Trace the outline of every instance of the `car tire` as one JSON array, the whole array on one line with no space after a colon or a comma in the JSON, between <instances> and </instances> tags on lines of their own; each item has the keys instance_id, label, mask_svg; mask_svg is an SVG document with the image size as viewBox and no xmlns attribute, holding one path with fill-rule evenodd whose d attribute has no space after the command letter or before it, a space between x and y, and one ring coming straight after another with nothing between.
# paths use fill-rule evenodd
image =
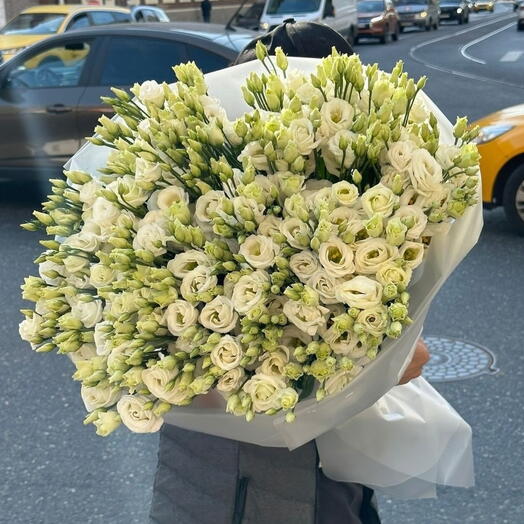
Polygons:
<instances>
[{"instance_id":1,"label":"car tire","mask_svg":"<svg viewBox=\"0 0 524 524\"><path fill-rule=\"evenodd\" d=\"M519 31L523 31L524 29L524 24L518 24L517 26L517 30Z\"/></svg>"},{"instance_id":2,"label":"car tire","mask_svg":"<svg viewBox=\"0 0 524 524\"><path fill-rule=\"evenodd\" d=\"M462 25L464 23L464 19L461 15L457 20L458 25Z\"/></svg>"},{"instance_id":3,"label":"car tire","mask_svg":"<svg viewBox=\"0 0 524 524\"><path fill-rule=\"evenodd\" d=\"M428 20L428 23L427 21L424 27L425 31L430 31L431 29L431 24Z\"/></svg>"},{"instance_id":4,"label":"car tire","mask_svg":"<svg viewBox=\"0 0 524 524\"><path fill-rule=\"evenodd\" d=\"M469 13L468 15L465 19L464 23L467 24L469 23Z\"/></svg>"},{"instance_id":5,"label":"car tire","mask_svg":"<svg viewBox=\"0 0 524 524\"><path fill-rule=\"evenodd\" d=\"M524 164L517 167L511 174L506 182L503 193L503 205L508 222L517 233L524 235Z\"/></svg>"},{"instance_id":6,"label":"car tire","mask_svg":"<svg viewBox=\"0 0 524 524\"><path fill-rule=\"evenodd\" d=\"M438 30L439 26L439 19L437 18L433 23L433 28L434 30Z\"/></svg>"}]
</instances>

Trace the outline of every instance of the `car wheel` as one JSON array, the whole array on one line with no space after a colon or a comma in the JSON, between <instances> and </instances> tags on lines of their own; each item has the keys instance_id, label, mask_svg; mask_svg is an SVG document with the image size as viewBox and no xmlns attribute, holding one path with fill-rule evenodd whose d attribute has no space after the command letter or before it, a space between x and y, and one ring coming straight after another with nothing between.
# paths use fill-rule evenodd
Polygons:
<instances>
[{"instance_id":1,"label":"car wheel","mask_svg":"<svg viewBox=\"0 0 524 524\"><path fill-rule=\"evenodd\" d=\"M518 24L517 26L517 30L520 31L524 30L524 24Z\"/></svg>"},{"instance_id":2,"label":"car wheel","mask_svg":"<svg viewBox=\"0 0 524 524\"><path fill-rule=\"evenodd\" d=\"M505 185L503 195L503 204L506 216L513 229L520 234L524 234L524 165L519 165L511 174Z\"/></svg>"},{"instance_id":3,"label":"car wheel","mask_svg":"<svg viewBox=\"0 0 524 524\"><path fill-rule=\"evenodd\" d=\"M469 13L468 15L465 19L464 23L467 24L469 23Z\"/></svg>"},{"instance_id":4,"label":"car wheel","mask_svg":"<svg viewBox=\"0 0 524 524\"><path fill-rule=\"evenodd\" d=\"M440 20L436 19L433 24L433 28L434 30L438 30L439 26L439 21Z\"/></svg>"},{"instance_id":5,"label":"car wheel","mask_svg":"<svg viewBox=\"0 0 524 524\"><path fill-rule=\"evenodd\" d=\"M427 21L424 28L426 31L430 31L431 29L431 23L428 21Z\"/></svg>"}]
</instances>

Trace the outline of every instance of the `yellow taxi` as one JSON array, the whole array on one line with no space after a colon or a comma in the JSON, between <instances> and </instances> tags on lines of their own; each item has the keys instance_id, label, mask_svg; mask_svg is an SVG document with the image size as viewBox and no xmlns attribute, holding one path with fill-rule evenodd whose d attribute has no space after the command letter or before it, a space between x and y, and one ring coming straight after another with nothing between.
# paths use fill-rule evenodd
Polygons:
<instances>
[{"instance_id":1,"label":"yellow taxi","mask_svg":"<svg viewBox=\"0 0 524 524\"><path fill-rule=\"evenodd\" d=\"M43 5L26 9L4 26L0 32L0 62L4 62L26 47L50 36L75 29L96 25L101 25L131 21L129 9L78 5ZM68 60L65 56L63 61Z\"/></svg>"},{"instance_id":2,"label":"yellow taxi","mask_svg":"<svg viewBox=\"0 0 524 524\"><path fill-rule=\"evenodd\" d=\"M516 231L524 234L524 103L491 114L475 122L481 129L477 142L478 147L481 154L481 168L483 187L483 200L486 207L503 206L507 217L509 221Z\"/></svg>"}]
</instances>

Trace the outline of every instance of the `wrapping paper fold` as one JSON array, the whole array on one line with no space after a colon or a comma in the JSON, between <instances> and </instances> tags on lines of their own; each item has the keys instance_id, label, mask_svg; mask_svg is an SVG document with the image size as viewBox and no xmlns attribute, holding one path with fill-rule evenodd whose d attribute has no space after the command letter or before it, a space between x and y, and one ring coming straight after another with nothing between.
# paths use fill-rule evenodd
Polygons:
<instances>
[{"instance_id":1,"label":"wrapping paper fold","mask_svg":"<svg viewBox=\"0 0 524 524\"><path fill-rule=\"evenodd\" d=\"M213 405L213 396L186 407L174 407L165 417L166 422L187 429L265 446L296 448L316 438L322 466L326 475L337 480L356 482L372 486L393 496L417 498L435 495L435 484L443 484L466 487L473 485L473 469L470 428L444 399L422 378L405 386L395 387L409 362L432 300L449 275L477 242L482 226L482 208L480 203L467 211L464 217L455 222L447 234L437 234L432 239L420 277L410 288L410 315L414 321L404 332L400 340L386 340L377 358L363 370L345 390L318 403L313 399L304 400L297 406L295 423L287 424L281 416L257 415L252 423L225 413L222 400ZM252 62L206 75L210 95L220 100L230 119L236 118L250 109L243 101L240 88L247 74L253 71L262 72L261 63ZM109 150L87 144L65 165L69 169L81 169L94 175L106 162ZM452 125L427 96L423 95L426 103L438 118L442 142L453 143ZM309 73L315 70L318 59L289 58L289 67Z\"/></svg>"}]
</instances>

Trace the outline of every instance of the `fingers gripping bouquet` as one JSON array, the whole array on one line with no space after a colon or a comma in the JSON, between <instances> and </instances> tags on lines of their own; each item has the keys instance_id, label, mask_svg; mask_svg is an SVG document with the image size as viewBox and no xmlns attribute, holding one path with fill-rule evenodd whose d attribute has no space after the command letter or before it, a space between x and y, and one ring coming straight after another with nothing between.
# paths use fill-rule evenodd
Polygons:
<instances>
[{"instance_id":1,"label":"fingers gripping bouquet","mask_svg":"<svg viewBox=\"0 0 524 524\"><path fill-rule=\"evenodd\" d=\"M290 69L283 53L270 58L261 44L256 53L266 72L248 74L241 92L252 110L230 121L219 100L209 97L204 76L191 62L174 68L178 81L171 86L149 82L133 87L134 98L114 88L115 98L106 100L120 116L115 121L102 117L92 143L113 149L100 176L78 171L66 172L67 181L54 180L53 194L25 229L43 229L54 239L42 241L46 250L38 259L40 277L27 277L23 297L36 303L34 310L27 310L19 331L37 352L64 352L73 359L88 417L101 436L110 434L122 421L132 432L157 432L171 406L187 406L197 397L214 391L223 396L226 412L251 420L257 414L284 413L288 423L295 419L294 409L302 399L315 394L317 400L340 392L373 361L387 338L400 338L410 320L409 290L414 271L422 263L433 234L448 227L478 200L479 156L464 118L454 126L454 144L441 143L438 122L419 95L426 79L410 80L399 61L390 74L362 64L357 56L333 54L319 62L313 75Z\"/></svg>"}]
</instances>

